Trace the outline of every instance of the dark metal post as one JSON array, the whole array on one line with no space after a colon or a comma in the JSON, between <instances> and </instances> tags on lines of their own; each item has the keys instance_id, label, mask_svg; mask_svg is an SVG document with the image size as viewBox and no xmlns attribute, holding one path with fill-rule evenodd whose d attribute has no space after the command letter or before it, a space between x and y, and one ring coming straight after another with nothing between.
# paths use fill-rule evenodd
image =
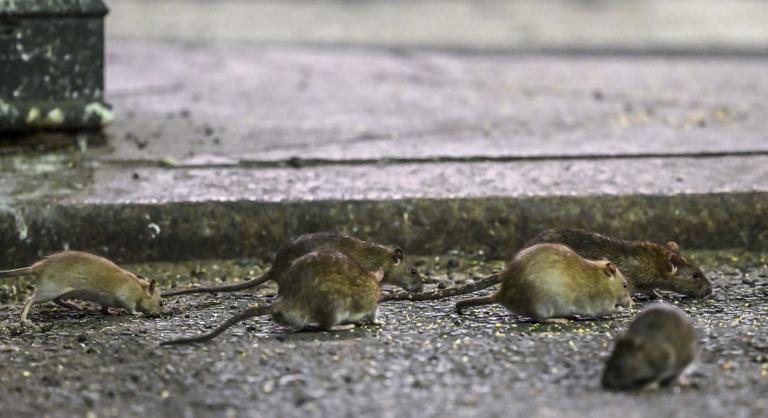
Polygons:
<instances>
[{"instance_id":1,"label":"dark metal post","mask_svg":"<svg viewBox=\"0 0 768 418\"><path fill-rule=\"evenodd\" d=\"M98 129L113 118L104 99L104 17L108 10L100 0L0 0L0 131L21 131L37 129Z\"/></svg>"}]
</instances>

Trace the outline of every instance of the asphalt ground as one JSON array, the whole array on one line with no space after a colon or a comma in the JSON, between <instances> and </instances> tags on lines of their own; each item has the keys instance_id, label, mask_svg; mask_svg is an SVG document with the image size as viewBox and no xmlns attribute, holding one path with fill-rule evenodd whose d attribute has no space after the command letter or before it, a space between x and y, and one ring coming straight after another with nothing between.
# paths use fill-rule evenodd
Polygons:
<instances>
[{"instance_id":1,"label":"asphalt ground","mask_svg":"<svg viewBox=\"0 0 768 418\"><path fill-rule=\"evenodd\" d=\"M251 303L268 303L275 291L268 286L255 292L182 297L169 301L163 318L103 317L96 308L74 313L48 304L34 308L30 317L38 326L23 329L16 326L23 296L29 291L20 278L3 282L0 323L0 406L4 416L187 416L288 416L422 416L605 416L754 417L766 415L768 380L767 302L768 272L765 253L706 252L693 254L715 285L714 297L705 300L671 299L693 319L700 333L702 352L687 384L636 393L608 393L599 387L599 377L613 341L645 301L632 310L604 320L571 322L565 325L534 324L497 306L475 309L460 317L453 312L453 300L414 303L392 302L381 304L382 327L364 326L342 332L293 332L264 317L241 323L208 344L159 348L158 341L207 329ZM158 279L164 287L193 283L230 281L261 268L248 259L225 262L158 263L128 267ZM498 268L501 264L453 254L440 257L423 257L418 264L433 286L457 284Z\"/></svg>"}]
</instances>

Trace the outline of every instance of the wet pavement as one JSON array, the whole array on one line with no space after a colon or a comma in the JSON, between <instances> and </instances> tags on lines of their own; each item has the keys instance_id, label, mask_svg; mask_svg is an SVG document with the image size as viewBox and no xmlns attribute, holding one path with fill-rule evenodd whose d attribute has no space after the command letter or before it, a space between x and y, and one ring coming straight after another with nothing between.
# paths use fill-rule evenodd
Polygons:
<instances>
[{"instance_id":1,"label":"wet pavement","mask_svg":"<svg viewBox=\"0 0 768 418\"><path fill-rule=\"evenodd\" d=\"M6 416L265 416L525 416L581 417L592 416L624 416L739 417L764 416L768 410L765 394L768 389L768 270L765 253L723 252L695 252L692 257L701 262L715 286L714 298L703 300L672 300L694 319L703 343L700 360L687 385L630 394L604 392L599 386L600 372L613 340L641 306L607 320L574 322L564 325L531 324L497 306L475 309L460 317L452 311L452 300L428 302L387 302L380 307L384 325L334 333L318 332L291 333L268 318L257 318L238 325L208 344L166 348L157 347L158 341L208 328L253 302L268 303L275 291L271 286L249 293L181 297L167 302L168 315L160 318L102 317L95 308L85 312L69 312L47 304L33 309L30 317L39 327L21 330L16 325L25 284L17 279L5 281L0 296L5 304L0 309L0 406ZM162 263L129 267L158 279L165 287L195 282L230 281L247 274L259 273L260 267L247 259L228 262ZM431 286L461 282L500 267L498 262L480 262L455 254L437 258L423 258L417 263L430 278Z\"/></svg>"}]
</instances>

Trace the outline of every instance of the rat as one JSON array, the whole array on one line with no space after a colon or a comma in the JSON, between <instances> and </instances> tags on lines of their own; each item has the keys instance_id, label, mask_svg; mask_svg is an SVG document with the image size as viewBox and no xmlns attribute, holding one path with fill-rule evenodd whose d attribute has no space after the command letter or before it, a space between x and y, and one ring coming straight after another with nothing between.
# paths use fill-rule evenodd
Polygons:
<instances>
[{"instance_id":1,"label":"rat","mask_svg":"<svg viewBox=\"0 0 768 418\"><path fill-rule=\"evenodd\" d=\"M666 290L693 297L700 298L712 295L712 284L697 266L681 255L678 244L673 241L667 242L664 246L646 241L626 241L579 229L551 229L541 233L527 244L552 243L564 244L588 259L607 258L616 264L628 280L632 293L639 293L654 297L656 290Z\"/></svg>"},{"instance_id":2,"label":"rat","mask_svg":"<svg viewBox=\"0 0 768 418\"><path fill-rule=\"evenodd\" d=\"M566 246L558 244L538 244L524 249L517 253L507 267L500 275L501 287L498 292L490 296L459 301L456 305L457 312L461 313L463 308L494 303L499 303L514 312L529 317L538 322L566 323L567 319L579 315L593 317L611 314L621 307L629 307L632 303L626 280L615 264L606 260L594 261L585 259Z\"/></svg>"},{"instance_id":3,"label":"rat","mask_svg":"<svg viewBox=\"0 0 768 418\"><path fill-rule=\"evenodd\" d=\"M621 390L631 390L640 389L654 384L667 385L676 381L681 374L695 359L698 351L696 330L691 321L681 309L665 303L654 303L642 311L630 324L626 333L617 338L613 351L607 361L602 378L602 384L606 389Z\"/></svg>"},{"instance_id":4,"label":"rat","mask_svg":"<svg viewBox=\"0 0 768 418\"><path fill-rule=\"evenodd\" d=\"M67 308L78 309L80 308L64 299L70 298L90 301L102 304L102 312L107 312L109 307L122 308L132 314L144 313L149 314L159 314L163 310L155 280L150 280L123 269L107 259L89 253L74 251L64 251L49 256L28 267L11 270L0 271L0 277L13 277L27 275L36 275L36 292L25 301L21 315L21 323L31 323L27 319L28 313L33 305L50 301Z\"/></svg>"},{"instance_id":5,"label":"rat","mask_svg":"<svg viewBox=\"0 0 768 418\"><path fill-rule=\"evenodd\" d=\"M399 264L399 258L393 257L375 272L368 271L360 265L351 257L341 252L324 249L308 253L296 259L285 271L285 276L292 278L281 283L276 301L268 306L252 306L235 315L210 332L202 335L161 342L161 345L168 345L205 342L217 336L236 323L256 316L271 315L276 322L302 329L314 326L326 331L335 331L353 328L355 324L369 323L378 325L378 302L380 295L380 282L383 277L383 270L389 268L389 264Z\"/></svg>"},{"instance_id":6,"label":"rat","mask_svg":"<svg viewBox=\"0 0 768 418\"><path fill-rule=\"evenodd\" d=\"M404 268L399 261L403 259L403 251L399 249L361 240L347 235L333 232L322 232L302 235L278 252L272 265L266 272L259 276L243 282L215 287L203 287L172 290L162 293L163 298L185 294L201 293L232 292L251 288L271 280L276 281L280 287L282 280L292 280L283 274L290 266L293 261L310 252L322 249L328 249L342 252L357 262L365 269L369 271L374 271L385 265L397 266L384 270L383 284L391 284L401 287L406 290L420 292L423 288L423 279L416 268ZM389 263L395 258L399 259L396 264Z\"/></svg>"}]
</instances>

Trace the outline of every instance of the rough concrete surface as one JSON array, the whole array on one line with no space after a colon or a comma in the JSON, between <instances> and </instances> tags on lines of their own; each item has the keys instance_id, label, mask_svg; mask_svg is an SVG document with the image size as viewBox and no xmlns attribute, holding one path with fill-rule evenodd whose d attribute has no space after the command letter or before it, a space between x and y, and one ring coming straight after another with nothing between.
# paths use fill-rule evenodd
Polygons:
<instances>
[{"instance_id":1,"label":"rough concrete surface","mask_svg":"<svg viewBox=\"0 0 768 418\"><path fill-rule=\"evenodd\" d=\"M20 329L16 326L22 298L27 291L24 280L4 281L0 297L10 304L0 307L0 403L4 416L186 416L242 417L251 416L373 416L396 417L450 416L515 416L568 417L604 416L751 417L764 416L768 410L768 342L766 338L768 311L768 273L765 253L693 253L716 286L712 300L672 300L693 318L700 332L702 347L700 359L687 385L629 394L604 392L599 386L599 377L613 340L644 302L630 312L605 320L572 322L566 325L531 324L497 306L471 310L461 317L453 313L452 300L421 303L384 303L381 308L384 325L334 333L318 332L291 333L264 317L238 325L208 344L160 349L157 341L209 328L250 303L268 303L275 288L260 289L255 296L246 293L177 298L166 303L169 314L160 318L104 317L94 308L84 312L70 312L49 305L34 307L30 318L38 324L37 328ZM136 271L159 279L163 286L227 279L260 272L262 267L247 260L231 262L199 262L129 266ZM456 284L499 267L499 262L474 262L457 254L416 260L434 284Z\"/></svg>"}]
</instances>

